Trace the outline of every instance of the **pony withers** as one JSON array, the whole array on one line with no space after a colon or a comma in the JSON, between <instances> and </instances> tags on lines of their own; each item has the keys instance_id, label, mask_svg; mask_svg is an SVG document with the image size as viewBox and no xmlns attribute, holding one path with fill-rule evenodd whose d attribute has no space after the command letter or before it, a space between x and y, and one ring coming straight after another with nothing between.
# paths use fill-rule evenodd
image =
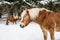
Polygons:
<instances>
[{"instance_id":1,"label":"pony withers","mask_svg":"<svg viewBox=\"0 0 60 40\"><path fill-rule=\"evenodd\" d=\"M20 16L13 16L15 17L10 16L8 17L7 17L6 21L6 25L8 25L10 21L11 22L14 24L15 23L16 25L16 21L19 20L20 20Z\"/></svg>"},{"instance_id":2,"label":"pony withers","mask_svg":"<svg viewBox=\"0 0 60 40\"><path fill-rule=\"evenodd\" d=\"M34 8L30 9L27 9L22 12L21 16L21 20L20 23L21 21L20 26L22 28L26 27L29 23L33 21L39 24L41 29L42 29L43 34L44 36L44 40L47 40L47 31L49 31L50 32L51 40L55 40L54 32L57 31L59 32L60 30L60 13L55 12L48 10L44 8Z\"/></svg>"}]
</instances>

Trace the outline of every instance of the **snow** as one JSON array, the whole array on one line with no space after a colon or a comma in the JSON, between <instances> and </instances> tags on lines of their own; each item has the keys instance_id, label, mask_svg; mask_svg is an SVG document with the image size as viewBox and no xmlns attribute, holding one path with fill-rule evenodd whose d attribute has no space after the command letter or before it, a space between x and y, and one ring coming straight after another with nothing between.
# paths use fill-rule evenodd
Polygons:
<instances>
[{"instance_id":1,"label":"snow","mask_svg":"<svg viewBox=\"0 0 60 40\"><path fill-rule=\"evenodd\" d=\"M40 1L40 3L45 4L47 4L47 1Z\"/></svg>"},{"instance_id":2,"label":"snow","mask_svg":"<svg viewBox=\"0 0 60 40\"><path fill-rule=\"evenodd\" d=\"M37 23L31 22L29 25L24 28L20 28L19 24L20 25L19 23L15 24L9 23L9 25L5 25L5 21L0 21L0 40L43 40L43 34L41 29ZM56 40L60 40L60 33L59 32L55 32L55 38ZM50 37L49 36L50 36L48 32L48 39L49 40L50 40Z\"/></svg>"},{"instance_id":3,"label":"snow","mask_svg":"<svg viewBox=\"0 0 60 40\"><path fill-rule=\"evenodd\" d=\"M37 1L43 4L44 5L48 3L50 1L52 0L50 0L44 0L40 1ZM53 0L51 1L54 2L58 0Z\"/></svg>"},{"instance_id":4,"label":"snow","mask_svg":"<svg viewBox=\"0 0 60 40\"><path fill-rule=\"evenodd\" d=\"M11 3L7 1L3 1L4 3L11 4ZM1 5L3 3L1 2L0 2Z\"/></svg>"}]
</instances>

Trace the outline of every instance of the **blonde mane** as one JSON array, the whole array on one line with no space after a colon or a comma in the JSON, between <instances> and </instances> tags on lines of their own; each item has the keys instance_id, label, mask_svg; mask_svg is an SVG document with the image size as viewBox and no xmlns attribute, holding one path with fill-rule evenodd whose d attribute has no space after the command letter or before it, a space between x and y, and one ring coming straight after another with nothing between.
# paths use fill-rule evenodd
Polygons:
<instances>
[{"instance_id":1,"label":"blonde mane","mask_svg":"<svg viewBox=\"0 0 60 40\"><path fill-rule=\"evenodd\" d=\"M44 8L31 8L33 9L28 9L29 14L31 19L33 20L37 18L35 17L38 17L40 11L44 10L49 11L51 11ZM25 15L27 10L24 10L21 15L22 21L24 16Z\"/></svg>"}]
</instances>

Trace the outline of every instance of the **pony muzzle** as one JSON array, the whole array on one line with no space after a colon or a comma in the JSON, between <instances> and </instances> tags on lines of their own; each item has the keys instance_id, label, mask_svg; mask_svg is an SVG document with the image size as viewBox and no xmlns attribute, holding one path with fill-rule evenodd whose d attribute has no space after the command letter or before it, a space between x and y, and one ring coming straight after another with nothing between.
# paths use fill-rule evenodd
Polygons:
<instances>
[{"instance_id":1,"label":"pony muzzle","mask_svg":"<svg viewBox=\"0 0 60 40\"><path fill-rule=\"evenodd\" d=\"M24 22L23 24L22 22L20 25L21 28L24 28L25 26Z\"/></svg>"}]
</instances>

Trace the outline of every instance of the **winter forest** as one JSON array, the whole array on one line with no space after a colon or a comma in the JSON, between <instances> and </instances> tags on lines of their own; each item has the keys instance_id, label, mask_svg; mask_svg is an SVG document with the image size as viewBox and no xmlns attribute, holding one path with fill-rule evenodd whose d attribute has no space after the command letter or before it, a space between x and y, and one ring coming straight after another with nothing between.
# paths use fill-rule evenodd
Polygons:
<instances>
[{"instance_id":1,"label":"winter forest","mask_svg":"<svg viewBox=\"0 0 60 40\"><path fill-rule=\"evenodd\" d=\"M45 8L52 11L59 13L60 13L60 0L0 0L0 40L44 40L42 31L38 24L34 22L32 22L27 26L29 27L21 28L20 27L20 18L21 14L25 9L36 8ZM60 40L60 32L55 32L54 36L55 34L55 40ZM47 40L51 40L50 37L50 35L48 31L48 36ZM16 17L16 19L13 17L17 16L19 17ZM9 20L12 22L7 22ZM8 24L9 24L9 25L8 26Z\"/></svg>"},{"instance_id":2,"label":"winter forest","mask_svg":"<svg viewBox=\"0 0 60 40\"><path fill-rule=\"evenodd\" d=\"M56 12L60 12L60 0L0 0L0 19L2 15L6 14L11 15L15 14L16 16L16 12L20 17L21 12L25 9L28 8L32 8L37 7L42 8L43 7Z\"/></svg>"}]
</instances>

